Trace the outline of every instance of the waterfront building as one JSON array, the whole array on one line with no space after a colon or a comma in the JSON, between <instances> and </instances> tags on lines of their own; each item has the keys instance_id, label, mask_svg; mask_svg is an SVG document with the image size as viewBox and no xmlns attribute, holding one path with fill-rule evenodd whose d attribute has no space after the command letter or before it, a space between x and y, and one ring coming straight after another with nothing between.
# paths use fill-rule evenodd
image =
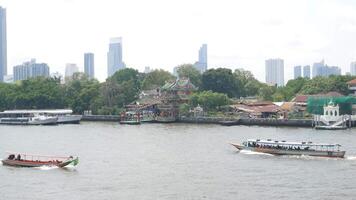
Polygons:
<instances>
[{"instance_id":1,"label":"waterfront building","mask_svg":"<svg viewBox=\"0 0 356 200\"><path fill-rule=\"evenodd\" d=\"M116 38L111 38L109 46L109 50L107 54L107 59L108 67L107 71L108 77L112 76L115 72L121 69L124 69L125 67L122 56L122 38L120 37Z\"/></svg>"},{"instance_id":2,"label":"waterfront building","mask_svg":"<svg viewBox=\"0 0 356 200\"><path fill-rule=\"evenodd\" d=\"M307 65L303 67L303 77L306 78L311 78L311 74L310 71L311 73L310 69L310 65Z\"/></svg>"},{"instance_id":3,"label":"waterfront building","mask_svg":"<svg viewBox=\"0 0 356 200\"><path fill-rule=\"evenodd\" d=\"M6 21L6 9L0 6L0 82L3 82L4 80L4 76L8 75L7 74L7 40Z\"/></svg>"},{"instance_id":4,"label":"waterfront building","mask_svg":"<svg viewBox=\"0 0 356 200\"><path fill-rule=\"evenodd\" d=\"M21 80L25 80L31 78L42 76L45 77L49 77L49 71L50 73L49 66L45 63L36 63L36 60L34 59L30 59L32 60L28 62L24 62L22 65L14 66L13 71L13 80L16 81Z\"/></svg>"},{"instance_id":5,"label":"waterfront building","mask_svg":"<svg viewBox=\"0 0 356 200\"><path fill-rule=\"evenodd\" d=\"M203 44L200 48L199 51L199 55L198 60L194 65L194 66L198 71L202 73L206 71L207 69L208 64L207 59L207 44Z\"/></svg>"},{"instance_id":6,"label":"waterfront building","mask_svg":"<svg viewBox=\"0 0 356 200\"><path fill-rule=\"evenodd\" d=\"M312 73L313 78L319 76L327 77L331 75L341 75L341 69L339 67L335 66L329 66L324 63L324 60L321 61L313 64L313 70L312 68L313 73L313 75Z\"/></svg>"},{"instance_id":7,"label":"waterfront building","mask_svg":"<svg viewBox=\"0 0 356 200\"><path fill-rule=\"evenodd\" d=\"M269 59L265 61L265 65L266 81L267 84L276 85L280 87L280 86L284 86L284 60L282 59L276 58L278 59Z\"/></svg>"},{"instance_id":8,"label":"waterfront building","mask_svg":"<svg viewBox=\"0 0 356 200\"><path fill-rule=\"evenodd\" d=\"M157 121L162 122L169 122L175 121L178 119L179 113L179 107L181 104L188 103L189 99L189 97L193 92L197 90L196 86L195 86L191 83L189 78L179 78L179 77L173 82L167 82L165 85L161 87L161 103L158 104L158 108L160 112L160 116L157 116Z\"/></svg>"},{"instance_id":9,"label":"waterfront building","mask_svg":"<svg viewBox=\"0 0 356 200\"><path fill-rule=\"evenodd\" d=\"M65 74L65 79L71 78L75 72L76 73L79 72L79 69L77 65L73 63L68 63L67 65L66 63Z\"/></svg>"},{"instance_id":10,"label":"waterfront building","mask_svg":"<svg viewBox=\"0 0 356 200\"><path fill-rule=\"evenodd\" d=\"M300 77L302 77L302 67L300 66L295 66L294 69L294 79L296 79Z\"/></svg>"},{"instance_id":11,"label":"waterfront building","mask_svg":"<svg viewBox=\"0 0 356 200\"><path fill-rule=\"evenodd\" d=\"M356 61L352 62L351 61L350 68L350 72L352 76L356 76Z\"/></svg>"},{"instance_id":12,"label":"waterfront building","mask_svg":"<svg viewBox=\"0 0 356 200\"><path fill-rule=\"evenodd\" d=\"M84 56L84 73L90 78L94 78L95 74L94 76L94 54L92 53L85 53Z\"/></svg>"}]
</instances>

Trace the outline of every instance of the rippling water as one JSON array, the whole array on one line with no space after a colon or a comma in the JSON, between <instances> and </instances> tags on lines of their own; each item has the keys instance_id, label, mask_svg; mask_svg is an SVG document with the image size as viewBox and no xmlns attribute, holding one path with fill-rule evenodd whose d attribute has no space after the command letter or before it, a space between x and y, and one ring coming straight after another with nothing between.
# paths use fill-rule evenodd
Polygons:
<instances>
[{"instance_id":1,"label":"rippling water","mask_svg":"<svg viewBox=\"0 0 356 200\"><path fill-rule=\"evenodd\" d=\"M120 125L116 123L83 123L79 125L39 126L0 126L0 156L5 157L6 150L39 154L79 155L80 164L74 168L60 169L55 167L19 168L0 166L0 199L42 200L69 199L97 200L114 199L234 199L354 199L356 195L356 130L332 131L319 131L302 128L283 128L238 126L226 127L215 125L161 124L147 124L136 126ZM341 143L346 151L346 159L317 158L305 156L276 156L245 151L239 153L228 142L238 142L248 138L267 138L288 140Z\"/></svg>"}]
</instances>

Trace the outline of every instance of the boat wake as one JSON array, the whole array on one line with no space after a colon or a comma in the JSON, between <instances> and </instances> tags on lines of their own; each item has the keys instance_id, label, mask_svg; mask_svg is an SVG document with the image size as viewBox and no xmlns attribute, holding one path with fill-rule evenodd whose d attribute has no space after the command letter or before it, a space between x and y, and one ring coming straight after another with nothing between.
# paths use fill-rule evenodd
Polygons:
<instances>
[{"instance_id":1,"label":"boat wake","mask_svg":"<svg viewBox=\"0 0 356 200\"><path fill-rule=\"evenodd\" d=\"M356 160L356 156L345 156L345 159L348 160Z\"/></svg>"},{"instance_id":2,"label":"boat wake","mask_svg":"<svg viewBox=\"0 0 356 200\"><path fill-rule=\"evenodd\" d=\"M39 167L33 167L36 169L41 170L45 170L43 171L50 170L57 169L60 167L54 166L43 166Z\"/></svg>"},{"instance_id":3,"label":"boat wake","mask_svg":"<svg viewBox=\"0 0 356 200\"><path fill-rule=\"evenodd\" d=\"M261 155L274 156L271 154L259 152L256 152L248 150L242 150L239 152L247 155Z\"/></svg>"}]
</instances>

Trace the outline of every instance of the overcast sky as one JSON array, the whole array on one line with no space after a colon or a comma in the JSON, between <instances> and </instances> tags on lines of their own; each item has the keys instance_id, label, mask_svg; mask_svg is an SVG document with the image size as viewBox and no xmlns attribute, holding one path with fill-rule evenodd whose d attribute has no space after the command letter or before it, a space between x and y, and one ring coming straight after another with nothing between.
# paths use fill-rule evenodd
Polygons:
<instances>
[{"instance_id":1,"label":"overcast sky","mask_svg":"<svg viewBox=\"0 0 356 200\"><path fill-rule=\"evenodd\" d=\"M356 1L348 0L297 0L293 1L283 0L243 0L217 0L213 1L207 0L2 0L0 4L7 9L8 59L8 72L12 74L12 67L32 58L36 58L40 62L48 63L52 72L58 71L64 75L65 63L75 63L83 70L83 52L93 52L95 56L95 76L101 81L105 80L107 71L107 63L106 54L108 50L108 44L111 37L123 37L123 59L127 66L143 71L144 67L159 68L172 71L173 67L183 63L194 63L198 58L198 50L202 43L208 43L208 68L225 67L233 69L242 68L252 71L259 80L264 81L265 68L264 61L269 58L282 58L285 62L285 79L293 78L293 65L305 65L325 59L326 64L341 66L343 74L349 71L350 62L356 60Z\"/></svg>"}]
</instances>

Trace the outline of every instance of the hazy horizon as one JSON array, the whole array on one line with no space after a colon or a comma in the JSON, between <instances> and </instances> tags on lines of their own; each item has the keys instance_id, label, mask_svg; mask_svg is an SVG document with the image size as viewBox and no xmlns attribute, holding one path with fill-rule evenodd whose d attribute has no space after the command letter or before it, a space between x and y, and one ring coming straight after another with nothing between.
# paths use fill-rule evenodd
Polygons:
<instances>
[{"instance_id":1,"label":"hazy horizon","mask_svg":"<svg viewBox=\"0 0 356 200\"><path fill-rule=\"evenodd\" d=\"M90 0L61 0L56 1L36 0L21 1L17 0L3 0L0 6L7 8L7 22L8 74L12 74L12 67L35 57L38 62L46 62L50 67L51 73L57 71L64 75L65 63L76 63L83 72L84 52L93 52L95 56L95 77L102 81L106 79L107 65L106 55L111 37L123 37L123 60L127 66L143 71L145 66L149 66L154 69L160 68L172 72L174 66L185 63L193 63L198 60L198 50L203 43L208 44L208 68L225 67L233 69L242 68L249 70L261 81L265 82L265 60L271 58L282 58L285 62L285 82L293 77L293 67L297 65L310 65L323 59L327 65L336 65L342 68L342 75L349 71L349 63L356 60L356 48L354 36L356 32L356 3L350 0L336 1L308 0L294 1L264 1L260 0L244 1L223 0L219 1L165 1L161 0L141 1Z\"/></svg>"}]
</instances>

